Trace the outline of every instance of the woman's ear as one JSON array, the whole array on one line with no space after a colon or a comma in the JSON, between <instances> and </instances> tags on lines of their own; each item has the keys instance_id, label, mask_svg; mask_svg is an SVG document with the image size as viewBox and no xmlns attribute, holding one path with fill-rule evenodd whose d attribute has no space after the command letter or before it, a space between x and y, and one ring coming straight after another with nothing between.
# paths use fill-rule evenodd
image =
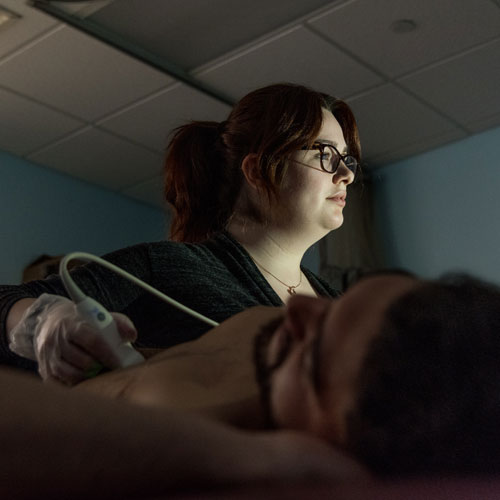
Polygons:
<instances>
[{"instance_id":1,"label":"woman's ear","mask_svg":"<svg viewBox=\"0 0 500 500\"><path fill-rule=\"evenodd\" d=\"M243 174L249 186L258 189L262 186L262 180L260 175L258 162L258 158L257 154L253 153L249 153L243 160L241 166Z\"/></svg>"}]
</instances>

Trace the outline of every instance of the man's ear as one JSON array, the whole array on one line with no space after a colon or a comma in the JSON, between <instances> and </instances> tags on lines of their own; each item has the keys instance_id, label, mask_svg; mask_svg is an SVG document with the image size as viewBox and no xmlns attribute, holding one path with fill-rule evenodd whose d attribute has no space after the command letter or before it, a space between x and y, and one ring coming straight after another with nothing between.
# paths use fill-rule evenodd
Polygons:
<instances>
[{"instance_id":1,"label":"man's ear","mask_svg":"<svg viewBox=\"0 0 500 500\"><path fill-rule=\"evenodd\" d=\"M243 160L241 166L243 174L248 184L255 189L259 189L262 185L262 181L258 167L258 158L257 154L253 153L249 153Z\"/></svg>"}]
</instances>

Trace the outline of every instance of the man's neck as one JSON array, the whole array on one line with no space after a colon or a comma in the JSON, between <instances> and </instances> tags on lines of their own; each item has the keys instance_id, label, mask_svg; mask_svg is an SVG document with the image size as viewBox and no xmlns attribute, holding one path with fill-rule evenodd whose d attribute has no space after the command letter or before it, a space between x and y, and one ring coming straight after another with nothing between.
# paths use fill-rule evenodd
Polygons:
<instances>
[{"instance_id":1,"label":"man's neck","mask_svg":"<svg viewBox=\"0 0 500 500\"><path fill-rule=\"evenodd\" d=\"M268 429L269 425L265 418L265 413L262 408L262 404L259 396L255 395L246 399L231 401L227 403L213 406L202 407L196 409L196 413L229 425L243 429L254 430L261 430Z\"/></svg>"}]
</instances>

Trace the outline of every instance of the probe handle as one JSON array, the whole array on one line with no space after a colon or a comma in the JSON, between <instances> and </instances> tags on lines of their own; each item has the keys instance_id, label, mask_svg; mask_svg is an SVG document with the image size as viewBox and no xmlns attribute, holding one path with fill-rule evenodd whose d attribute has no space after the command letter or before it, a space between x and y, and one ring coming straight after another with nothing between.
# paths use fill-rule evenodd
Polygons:
<instances>
[{"instance_id":1,"label":"probe handle","mask_svg":"<svg viewBox=\"0 0 500 500\"><path fill-rule=\"evenodd\" d=\"M79 315L87 322L100 331L103 338L113 350L119 359L120 363L120 367L125 367L140 363L144 361L144 357L139 352L135 350L129 342L124 342L120 336L117 328L116 323L110 313L99 303L86 295L84 299L76 304L76 308Z\"/></svg>"}]
</instances>

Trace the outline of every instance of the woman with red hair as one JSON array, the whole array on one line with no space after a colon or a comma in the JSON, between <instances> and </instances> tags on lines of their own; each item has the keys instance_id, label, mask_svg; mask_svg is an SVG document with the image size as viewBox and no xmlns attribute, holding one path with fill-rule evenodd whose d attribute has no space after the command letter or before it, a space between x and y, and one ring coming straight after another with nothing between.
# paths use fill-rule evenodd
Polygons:
<instances>
[{"instance_id":1,"label":"woman with red hair","mask_svg":"<svg viewBox=\"0 0 500 500\"><path fill-rule=\"evenodd\" d=\"M252 92L240 100L224 122L193 122L177 128L167 149L165 164L165 196L172 209L170 241L141 244L109 254L106 259L140 278L185 305L218 322L254 305L282 306L295 292L312 296L335 296L339 293L301 264L304 253L318 240L342 224L347 188L359 174L360 147L355 119L349 107L342 101L299 85L276 84ZM77 383L98 362L112 369L118 365L115 355L95 331L78 317L58 276L19 286L0 286L0 356L5 363L37 369L44 379L54 378L68 384ZM200 337L209 327L94 264L74 269L72 277L84 293L94 298L110 311L117 311L115 318L124 341L136 341L136 348L163 348Z\"/></svg>"}]
</instances>

